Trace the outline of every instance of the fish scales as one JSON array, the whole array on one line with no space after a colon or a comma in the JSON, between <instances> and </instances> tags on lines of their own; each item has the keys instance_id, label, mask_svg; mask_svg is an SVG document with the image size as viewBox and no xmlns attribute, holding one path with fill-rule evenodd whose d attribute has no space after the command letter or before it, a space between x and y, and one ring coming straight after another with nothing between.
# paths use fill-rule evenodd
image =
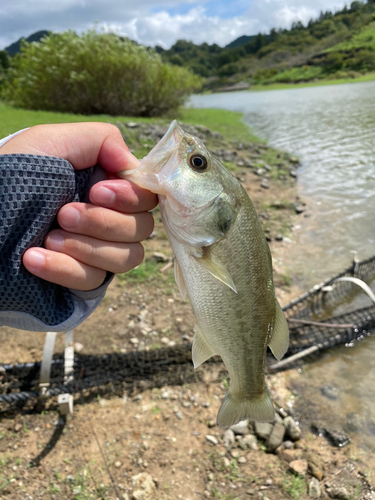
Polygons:
<instances>
[{"instance_id":1,"label":"fish scales","mask_svg":"<svg viewBox=\"0 0 375 500\"><path fill-rule=\"evenodd\" d=\"M224 399L217 418L218 426L227 427L246 418L261 421L274 420L274 409L264 378L266 349L268 344L278 359L285 353L288 343L288 328L283 314L274 294L271 256L259 221L251 201L241 184L210 154L201 141L183 132L177 123L173 122L168 132L143 161L138 169L125 176L142 187L158 193L163 223L175 256L175 276L182 295L188 294L197 322L193 343L193 360L195 368L215 354L221 356L230 376L230 387ZM196 158L203 163L197 167L194 163Z\"/></svg>"}]
</instances>

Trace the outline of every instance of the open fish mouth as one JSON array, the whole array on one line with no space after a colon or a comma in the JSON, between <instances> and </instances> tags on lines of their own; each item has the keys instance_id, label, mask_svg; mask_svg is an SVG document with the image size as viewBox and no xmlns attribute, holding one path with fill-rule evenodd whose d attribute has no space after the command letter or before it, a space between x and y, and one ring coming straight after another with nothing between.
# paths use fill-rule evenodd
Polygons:
<instances>
[{"instance_id":1,"label":"open fish mouth","mask_svg":"<svg viewBox=\"0 0 375 500\"><path fill-rule=\"evenodd\" d=\"M174 120L165 134L162 138L147 155L142 160L140 165L136 169L120 171L117 175L123 178L131 181L143 188L151 191L157 194L164 195L166 194L163 184L163 180L160 174L163 168L168 162L174 154L178 154L178 152L184 133L177 121Z\"/></svg>"}]
</instances>

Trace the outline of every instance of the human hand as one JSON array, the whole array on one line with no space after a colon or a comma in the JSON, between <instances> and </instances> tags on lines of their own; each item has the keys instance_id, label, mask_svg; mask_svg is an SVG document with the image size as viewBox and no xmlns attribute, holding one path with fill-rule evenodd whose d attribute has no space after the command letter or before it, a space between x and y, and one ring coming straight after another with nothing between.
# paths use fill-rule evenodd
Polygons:
<instances>
[{"instance_id":1,"label":"human hand","mask_svg":"<svg viewBox=\"0 0 375 500\"><path fill-rule=\"evenodd\" d=\"M90 167L99 163L108 173L108 180L99 182L92 187L89 194L92 205L83 203L71 203L64 206L58 212L57 219L61 229L52 230L45 238L45 248L30 248L24 253L23 263L29 272L45 280L70 288L80 290L93 290L102 284L108 271L116 273L126 272L141 263L143 259L143 248L140 242L149 236L153 229L153 219L149 211L157 205L157 196L127 181L118 179L115 173L123 170L136 168L140 162L132 155L125 144L119 131L115 126L103 123L78 123L74 124L39 125L31 128L10 139L0 150L0 155L9 154L25 154L55 156L66 159L78 170Z\"/></svg>"}]
</instances>

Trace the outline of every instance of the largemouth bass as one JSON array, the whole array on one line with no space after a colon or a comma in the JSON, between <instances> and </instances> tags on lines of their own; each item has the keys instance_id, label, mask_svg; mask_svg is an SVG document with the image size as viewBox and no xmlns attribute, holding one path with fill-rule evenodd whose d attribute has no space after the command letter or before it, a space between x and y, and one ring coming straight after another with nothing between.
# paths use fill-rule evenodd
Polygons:
<instances>
[{"instance_id":1,"label":"largemouth bass","mask_svg":"<svg viewBox=\"0 0 375 500\"><path fill-rule=\"evenodd\" d=\"M267 345L278 360L286 353L288 345L288 326L274 293L271 255L253 205L242 185L207 149L201 140L183 131L175 120L165 135L143 160L138 168L118 174L146 189L158 194L162 220L175 257L175 278L183 299L189 297L197 322L193 340L192 355L195 368L214 355L220 355L230 375L230 387L218 412L217 423L220 427L228 427L242 420L270 421L274 420L274 409L264 376Z\"/></svg>"}]
</instances>

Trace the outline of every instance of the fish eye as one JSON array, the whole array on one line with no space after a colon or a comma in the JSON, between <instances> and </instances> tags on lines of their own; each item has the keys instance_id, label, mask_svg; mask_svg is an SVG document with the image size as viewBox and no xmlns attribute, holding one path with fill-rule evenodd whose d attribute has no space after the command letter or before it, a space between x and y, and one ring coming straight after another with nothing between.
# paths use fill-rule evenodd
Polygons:
<instances>
[{"instance_id":1,"label":"fish eye","mask_svg":"<svg viewBox=\"0 0 375 500\"><path fill-rule=\"evenodd\" d=\"M189 161L190 165L193 169L198 171L202 171L206 169L208 164L207 160L205 156L198 154L196 154L191 156Z\"/></svg>"}]
</instances>

